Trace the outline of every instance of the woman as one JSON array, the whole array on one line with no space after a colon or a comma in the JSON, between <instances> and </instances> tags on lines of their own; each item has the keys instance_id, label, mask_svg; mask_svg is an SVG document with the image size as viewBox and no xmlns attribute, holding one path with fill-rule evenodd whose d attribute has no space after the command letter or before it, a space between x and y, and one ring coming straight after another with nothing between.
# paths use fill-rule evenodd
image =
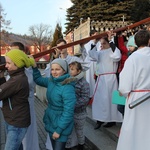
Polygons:
<instances>
[{"instance_id":1,"label":"woman","mask_svg":"<svg viewBox=\"0 0 150 150\"><path fill-rule=\"evenodd\" d=\"M44 117L43 119L45 126L46 131L48 132L52 143L53 150L65 150L65 145L68 138L68 137L72 131L73 127L74 105L75 107L76 100L75 91L73 82L70 82L65 84L65 80L68 80L69 76L68 71L68 65L66 61L58 58L58 59L53 60L51 63L51 77L47 78L42 77L39 71L36 66L36 63L33 69L33 73L34 81L39 85L47 88L47 94L46 92L48 103L48 107L45 111Z\"/></svg>"}]
</instances>

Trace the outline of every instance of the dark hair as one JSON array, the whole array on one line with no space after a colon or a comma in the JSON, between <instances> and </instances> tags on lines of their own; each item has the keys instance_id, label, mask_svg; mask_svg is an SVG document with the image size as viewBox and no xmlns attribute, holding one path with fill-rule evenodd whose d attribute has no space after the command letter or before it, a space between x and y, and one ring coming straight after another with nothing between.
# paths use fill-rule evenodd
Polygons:
<instances>
[{"instance_id":1,"label":"dark hair","mask_svg":"<svg viewBox=\"0 0 150 150\"><path fill-rule=\"evenodd\" d=\"M28 55L30 55L30 53L31 55L30 50L28 46L25 46L25 48L24 52Z\"/></svg>"},{"instance_id":2,"label":"dark hair","mask_svg":"<svg viewBox=\"0 0 150 150\"><path fill-rule=\"evenodd\" d=\"M64 42L66 45L67 42L63 39L58 39L56 43L56 45L62 42Z\"/></svg>"},{"instance_id":3,"label":"dark hair","mask_svg":"<svg viewBox=\"0 0 150 150\"><path fill-rule=\"evenodd\" d=\"M80 63L76 61L73 62L68 65L71 66L75 66L78 71L81 70L82 71L83 70L82 67L81 63Z\"/></svg>"},{"instance_id":4,"label":"dark hair","mask_svg":"<svg viewBox=\"0 0 150 150\"><path fill-rule=\"evenodd\" d=\"M24 45L20 42L14 42L11 44L11 48L13 46L18 46L20 50L24 51L25 49Z\"/></svg>"},{"instance_id":5,"label":"dark hair","mask_svg":"<svg viewBox=\"0 0 150 150\"><path fill-rule=\"evenodd\" d=\"M94 34L98 31L94 29L90 31L90 37L93 33Z\"/></svg>"},{"instance_id":6,"label":"dark hair","mask_svg":"<svg viewBox=\"0 0 150 150\"><path fill-rule=\"evenodd\" d=\"M107 42L109 43L108 37L107 36L100 38L103 39Z\"/></svg>"},{"instance_id":7,"label":"dark hair","mask_svg":"<svg viewBox=\"0 0 150 150\"><path fill-rule=\"evenodd\" d=\"M150 38L150 32L146 30L142 30L138 31L135 35L134 40L135 38L135 43L138 47L143 46L148 46L148 45Z\"/></svg>"}]
</instances>

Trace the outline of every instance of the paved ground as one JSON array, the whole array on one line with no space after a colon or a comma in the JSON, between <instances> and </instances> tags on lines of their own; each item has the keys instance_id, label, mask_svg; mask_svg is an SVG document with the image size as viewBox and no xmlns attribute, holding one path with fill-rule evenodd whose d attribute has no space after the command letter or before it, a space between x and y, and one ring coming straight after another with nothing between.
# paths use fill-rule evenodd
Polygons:
<instances>
[{"instance_id":1,"label":"paved ground","mask_svg":"<svg viewBox=\"0 0 150 150\"><path fill-rule=\"evenodd\" d=\"M40 150L46 150L45 143L46 139L46 135L47 135L45 130L44 127L43 121L42 121L45 108L46 108L46 104L42 103L41 101L36 98L35 99L35 107L37 123L38 132L39 138L39 142ZM4 150L6 135L5 137L5 132L4 125L3 116L0 110L0 150Z\"/></svg>"},{"instance_id":2,"label":"paved ground","mask_svg":"<svg viewBox=\"0 0 150 150\"><path fill-rule=\"evenodd\" d=\"M44 128L43 119L44 111L46 108L47 107L45 103L42 102L36 98L35 99L35 108L36 114L37 126L39 138L39 142L40 150L46 150L45 143L47 134Z\"/></svg>"},{"instance_id":3,"label":"paved ground","mask_svg":"<svg viewBox=\"0 0 150 150\"><path fill-rule=\"evenodd\" d=\"M43 119L44 110L45 110L47 106L45 106L47 105L36 98L35 99L35 107L36 115L38 132L39 138L39 142L40 150L46 150L45 143L47 134L44 128ZM3 117L0 109L0 150L4 150L6 136L5 135L4 124ZM90 150L90 149L86 143L85 148L85 150ZM76 150L76 148L73 149Z\"/></svg>"}]
</instances>

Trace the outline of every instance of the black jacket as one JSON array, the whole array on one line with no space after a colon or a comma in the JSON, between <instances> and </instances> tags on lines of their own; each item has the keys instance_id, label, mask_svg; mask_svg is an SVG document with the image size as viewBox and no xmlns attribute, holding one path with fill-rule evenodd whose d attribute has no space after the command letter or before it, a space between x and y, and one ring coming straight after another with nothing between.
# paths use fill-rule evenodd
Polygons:
<instances>
[{"instance_id":1,"label":"black jacket","mask_svg":"<svg viewBox=\"0 0 150 150\"><path fill-rule=\"evenodd\" d=\"M10 79L1 85L0 86L0 100L3 100L3 107L2 109L5 121L9 124L14 126L23 128L24 127L28 127L30 124L30 112L28 99L29 95L29 86L27 77L24 72L24 68L20 68L22 69L17 69L19 70L9 72L10 76Z\"/></svg>"}]
</instances>

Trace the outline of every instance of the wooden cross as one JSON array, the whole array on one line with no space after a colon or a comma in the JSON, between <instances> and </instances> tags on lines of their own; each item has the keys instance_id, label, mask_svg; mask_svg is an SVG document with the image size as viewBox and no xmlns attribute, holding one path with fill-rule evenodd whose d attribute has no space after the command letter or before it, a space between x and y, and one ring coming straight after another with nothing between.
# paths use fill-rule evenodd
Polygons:
<instances>
[{"instance_id":1,"label":"wooden cross","mask_svg":"<svg viewBox=\"0 0 150 150\"><path fill-rule=\"evenodd\" d=\"M121 17L123 20L123 24L125 20L126 19L124 15Z\"/></svg>"}]
</instances>

